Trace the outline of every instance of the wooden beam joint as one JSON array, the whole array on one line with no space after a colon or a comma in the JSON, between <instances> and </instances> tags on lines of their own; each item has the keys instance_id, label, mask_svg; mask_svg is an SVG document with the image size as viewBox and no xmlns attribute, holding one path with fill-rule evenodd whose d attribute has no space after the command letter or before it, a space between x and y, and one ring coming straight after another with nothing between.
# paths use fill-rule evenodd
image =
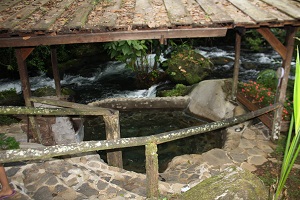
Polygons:
<instances>
[{"instance_id":1,"label":"wooden beam joint","mask_svg":"<svg viewBox=\"0 0 300 200\"><path fill-rule=\"evenodd\" d=\"M269 43L280 55L283 59L284 60L286 59L287 49L270 30L271 29L264 27L260 27L262 28L257 29L257 33L258 31Z\"/></svg>"}]
</instances>

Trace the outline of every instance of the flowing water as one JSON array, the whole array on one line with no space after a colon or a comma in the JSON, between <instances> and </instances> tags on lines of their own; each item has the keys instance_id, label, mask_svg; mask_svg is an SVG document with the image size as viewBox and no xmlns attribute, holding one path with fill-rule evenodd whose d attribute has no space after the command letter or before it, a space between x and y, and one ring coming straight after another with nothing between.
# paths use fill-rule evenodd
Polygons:
<instances>
[{"instance_id":1,"label":"flowing water","mask_svg":"<svg viewBox=\"0 0 300 200\"><path fill-rule=\"evenodd\" d=\"M126 68L124 64L117 62L107 62L94 67L94 72L89 76L71 75L65 74L61 82L62 87L68 87L75 91L76 94L74 98L76 102L84 104L98 100L114 97L156 97L156 90L159 85L155 85L147 89L140 90L133 87L134 75L131 71ZM125 112L120 112L121 137L145 136L202 124L207 122L187 115L182 111L147 111ZM185 139L159 145L159 160L160 172L166 168L168 162L175 156L184 154L201 153L213 148L221 147L222 144L220 132L214 132L190 137ZM242 52L240 61L241 65L239 75L239 79L243 81L254 80L259 72L264 69L276 69L281 66L280 57L276 52L271 51L267 53L260 53ZM219 57L228 58L229 62L215 66L215 70L210 78L231 78L233 75L234 52L233 47L215 48L217 47L210 48L203 47L196 50L204 56L210 58L214 58ZM144 172L145 159L144 152L144 147L124 148L123 151L124 165L125 169L133 170L139 172ZM98 117L90 117L85 119L85 140L94 140L105 139L105 133L103 120ZM54 88L54 81L43 73L40 76L30 77L30 81L32 90L46 86L50 86ZM21 87L20 81L2 79L0 82L0 91L14 88L20 93ZM103 152L99 152L102 156L105 159Z\"/></svg>"}]
</instances>

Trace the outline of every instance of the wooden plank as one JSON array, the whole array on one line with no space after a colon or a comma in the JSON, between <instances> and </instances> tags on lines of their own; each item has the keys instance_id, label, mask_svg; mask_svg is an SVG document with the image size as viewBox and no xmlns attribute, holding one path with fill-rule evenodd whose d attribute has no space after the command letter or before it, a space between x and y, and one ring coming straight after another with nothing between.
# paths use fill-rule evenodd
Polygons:
<instances>
[{"instance_id":1,"label":"wooden plank","mask_svg":"<svg viewBox=\"0 0 300 200\"><path fill-rule=\"evenodd\" d=\"M94 107L82 104L74 103L75 102L70 102L59 100L51 99L36 97L31 97L29 100L32 102L44 104L56 106L61 107L71 108L75 109L90 110L97 110L99 115L111 115L116 114L114 113L118 111L112 109L99 107Z\"/></svg>"},{"instance_id":2,"label":"wooden plank","mask_svg":"<svg viewBox=\"0 0 300 200\"><path fill-rule=\"evenodd\" d=\"M146 171L147 191L147 198L152 199L159 199L159 181L158 179L159 175L158 156L157 152L158 150L157 145L153 142L148 144L145 147L146 167Z\"/></svg>"},{"instance_id":3,"label":"wooden plank","mask_svg":"<svg viewBox=\"0 0 300 200\"><path fill-rule=\"evenodd\" d=\"M9 8L15 5L21 1L22 0L9 0L7 1L8 0L0 2L0 12L7 9L8 8Z\"/></svg>"},{"instance_id":4,"label":"wooden plank","mask_svg":"<svg viewBox=\"0 0 300 200\"><path fill-rule=\"evenodd\" d=\"M247 98L242 95L243 94L238 93L237 96L237 100L242 104L248 109L251 111L255 111L259 109L258 106L257 106L250 102ZM261 121L263 123L271 130L272 130L272 119L267 115L269 114L266 114L262 115L258 117Z\"/></svg>"},{"instance_id":5,"label":"wooden plank","mask_svg":"<svg viewBox=\"0 0 300 200\"><path fill-rule=\"evenodd\" d=\"M4 22L0 25L0 28L11 29L12 29L19 24L21 24L23 20L24 20L27 18L38 9L39 9L39 7L47 3L50 0L42 0L38 3L29 5L23 8L18 12L14 14L10 17Z\"/></svg>"},{"instance_id":6,"label":"wooden plank","mask_svg":"<svg viewBox=\"0 0 300 200\"><path fill-rule=\"evenodd\" d=\"M99 42L106 42L122 40L132 40L155 39L161 39L162 36L167 39L170 38L189 38L212 37L225 37L227 32L227 28L195 28L191 29L163 29L151 30L129 31L119 31L107 33L108 32L98 33L90 33L72 34L56 35L55 37L50 34L46 36L38 36L18 37L4 38L0 38L0 47L15 47L34 46L45 45L68 44L90 43Z\"/></svg>"},{"instance_id":7,"label":"wooden plank","mask_svg":"<svg viewBox=\"0 0 300 200\"><path fill-rule=\"evenodd\" d=\"M203 9L206 13L208 17L212 20L213 23L232 23L233 21L233 19L219 8L216 4L209 0L196 0L198 3Z\"/></svg>"},{"instance_id":8,"label":"wooden plank","mask_svg":"<svg viewBox=\"0 0 300 200\"><path fill-rule=\"evenodd\" d=\"M151 28L157 27L158 25L157 21L155 19L156 14L160 14L155 12L151 3L149 0L136 0L134 17L133 22L133 26L147 26Z\"/></svg>"},{"instance_id":9,"label":"wooden plank","mask_svg":"<svg viewBox=\"0 0 300 200\"><path fill-rule=\"evenodd\" d=\"M261 1L262 0L252 0L252 3L256 5L267 12L268 12L273 15L273 16L277 18L278 22L279 22L283 23L281 22L289 23L293 21L295 19L282 12L277 9L274 9L274 7L266 3Z\"/></svg>"},{"instance_id":10,"label":"wooden plank","mask_svg":"<svg viewBox=\"0 0 300 200\"><path fill-rule=\"evenodd\" d=\"M289 77L291 66L291 62L293 58L294 46L296 33L298 28L296 27L288 26L286 30L286 34L285 38L286 44L286 57L287 58L283 59L282 66L284 69L284 75L283 77L280 85L278 97L276 98L276 102L278 102L282 104L282 106L285 101L286 103L286 90L288 85ZM282 116L283 106L280 107L280 108L275 111L273 122L272 131L273 139L278 139L278 138L280 134L280 130L282 122Z\"/></svg>"},{"instance_id":11,"label":"wooden plank","mask_svg":"<svg viewBox=\"0 0 300 200\"><path fill-rule=\"evenodd\" d=\"M107 7L105 7L105 10L102 17L101 18L99 22L100 23L96 25L98 26L107 27L114 27L118 16L117 13L120 8L121 8L122 0L115 0L113 4Z\"/></svg>"},{"instance_id":12,"label":"wooden plank","mask_svg":"<svg viewBox=\"0 0 300 200\"><path fill-rule=\"evenodd\" d=\"M185 8L181 0L175 0L177 1L171 0L164 0L164 3L168 13L171 24L176 25L192 25L193 23L193 21L191 17Z\"/></svg>"},{"instance_id":13,"label":"wooden plank","mask_svg":"<svg viewBox=\"0 0 300 200\"><path fill-rule=\"evenodd\" d=\"M281 11L292 17L296 19L300 19L300 15L299 8L297 8L289 3L288 1L282 0L262 0L262 1L271 5L277 8Z\"/></svg>"},{"instance_id":14,"label":"wooden plank","mask_svg":"<svg viewBox=\"0 0 300 200\"><path fill-rule=\"evenodd\" d=\"M235 43L235 53L234 70L233 78L232 89L231 100L235 102L236 100L237 93L238 87L238 77L240 65L240 60L241 44L242 34L241 32L245 30L238 31L240 30L236 30L235 36L236 34Z\"/></svg>"},{"instance_id":15,"label":"wooden plank","mask_svg":"<svg viewBox=\"0 0 300 200\"><path fill-rule=\"evenodd\" d=\"M32 27L33 30L42 30L44 31L49 29L49 28L62 14L74 1L75 0L64 0L59 3L53 8L52 9L47 11L46 15L43 16L41 20Z\"/></svg>"},{"instance_id":16,"label":"wooden plank","mask_svg":"<svg viewBox=\"0 0 300 200\"><path fill-rule=\"evenodd\" d=\"M86 23L88 18L89 13L92 11L93 7L93 5L91 0L87 0L84 2L80 2L80 5L77 6L77 8L74 13L76 15L72 16L72 20L66 25L69 29L79 29L83 27Z\"/></svg>"},{"instance_id":17,"label":"wooden plank","mask_svg":"<svg viewBox=\"0 0 300 200\"><path fill-rule=\"evenodd\" d=\"M278 19L269 13L259 8L252 4L247 0L227 0L230 2L242 11L248 15L258 23L264 22L268 22L275 21Z\"/></svg>"},{"instance_id":18,"label":"wooden plank","mask_svg":"<svg viewBox=\"0 0 300 200\"><path fill-rule=\"evenodd\" d=\"M186 9L190 14L192 18L193 22L193 27L208 27L215 26L215 25L209 17L208 17L206 13L198 3L194 0L184 0L184 4L186 7Z\"/></svg>"},{"instance_id":19,"label":"wooden plank","mask_svg":"<svg viewBox=\"0 0 300 200\"><path fill-rule=\"evenodd\" d=\"M236 7L232 4L226 0L212 0L213 3L217 4L219 8L233 19L236 26L239 26L252 25L256 23L251 18Z\"/></svg>"},{"instance_id":20,"label":"wooden plank","mask_svg":"<svg viewBox=\"0 0 300 200\"><path fill-rule=\"evenodd\" d=\"M121 138L120 131L119 113L118 111L113 115L108 116L103 116L103 119L105 123L106 137L107 140L114 140L119 139ZM119 168L123 168L122 153L123 152L118 149L112 150L107 151L107 161L109 165L114 166Z\"/></svg>"}]
</instances>

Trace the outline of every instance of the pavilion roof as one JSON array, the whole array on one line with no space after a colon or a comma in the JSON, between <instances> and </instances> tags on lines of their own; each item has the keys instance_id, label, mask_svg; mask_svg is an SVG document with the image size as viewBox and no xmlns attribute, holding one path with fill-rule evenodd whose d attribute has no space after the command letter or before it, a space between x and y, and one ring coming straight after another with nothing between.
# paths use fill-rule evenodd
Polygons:
<instances>
[{"instance_id":1,"label":"pavilion roof","mask_svg":"<svg viewBox=\"0 0 300 200\"><path fill-rule=\"evenodd\" d=\"M287 25L296 26L300 26L300 0L2 0L0 3L0 47L17 46L29 46L78 43L136 39L155 39L174 38L197 37L213 37L224 36L227 30L239 27L249 28L270 27L283 27Z\"/></svg>"}]
</instances>

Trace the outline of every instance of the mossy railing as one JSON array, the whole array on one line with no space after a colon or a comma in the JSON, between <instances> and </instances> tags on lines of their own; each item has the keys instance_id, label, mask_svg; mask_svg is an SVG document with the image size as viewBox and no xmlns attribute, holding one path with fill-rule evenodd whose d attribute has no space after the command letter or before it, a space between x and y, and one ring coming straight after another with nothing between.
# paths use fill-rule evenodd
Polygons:
<instances>
[{"instance_id":1,"label":"mossy railing","mask_svg":"<svg viewBox=\"0 0 300 200\"><path fill-rule=\"evenodd\" d=\"M250 119L257 117L280 107L278 103L252 112L215 122L209 123L199 126L195 126L183 129L162 133L155 135L140 137L136 137L115 139L98 141L88 141L72 144L50 146L39 149L26 149L8 150L0 152L0 163L7 163L11 162L29 160L46 159L58 156L88 152L99 150L107 150L138 146L146 146L146 166L147 188L147 197L158 197L158 168L157 145L160 144L211 131L241 123ZM78 108L76 109L59 109L62 111L58 113L58 109L46 108L11 107L0 107L0 114L8 114L51 115L61 115L62 112L67 115L98 115L100 111L95 108L88 108L85 113Z\"/></svg>"}]
</instances>

